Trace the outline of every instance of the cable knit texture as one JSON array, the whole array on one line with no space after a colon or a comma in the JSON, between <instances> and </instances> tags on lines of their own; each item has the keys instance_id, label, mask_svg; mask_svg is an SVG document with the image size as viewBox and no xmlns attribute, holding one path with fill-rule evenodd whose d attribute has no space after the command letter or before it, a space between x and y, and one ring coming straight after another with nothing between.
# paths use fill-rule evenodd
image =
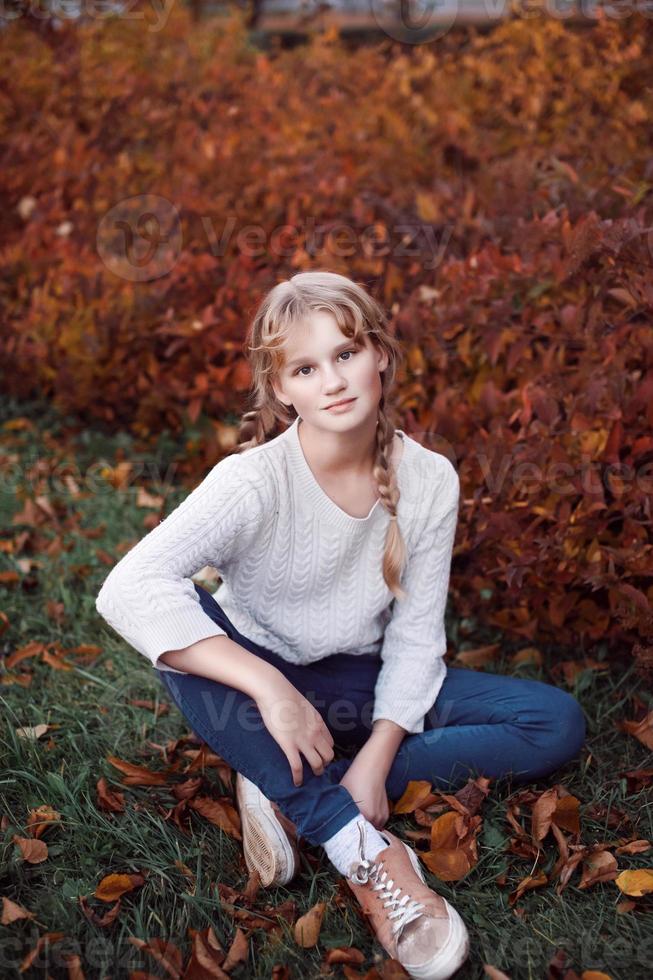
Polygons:
<instances>
[{"instance_id":1,"label":"cable knit texture","mask_svg":"<svg viewBox=\"0 0 653 980\"><path fill-rule=\"evenodd\" d=\"M125 641L150 660L157 669L185 673L157 660L166 651L182 649L206 637L226 634L202 611L191 577L208 564L216 569L222 580L214 596L240 634L295 664L307 664L336 653L381 654L382 662L375 688L372 720L386 717L412 733L424 731L424 716L436 700L446 673L444 617L458 514L459 477L452 463L397 429L404 445L397 472L400 494L397 515L409 556L400 582L408 595L403 601L393 597L382 576L382 559L389 515L378 499L365 518L351 517L326 494L311 471L298 438L299 416L283 433L265 443L221 460L181 504L126 554L108 574L95 601L98 612Z\"/></svg>"}]
</instances>

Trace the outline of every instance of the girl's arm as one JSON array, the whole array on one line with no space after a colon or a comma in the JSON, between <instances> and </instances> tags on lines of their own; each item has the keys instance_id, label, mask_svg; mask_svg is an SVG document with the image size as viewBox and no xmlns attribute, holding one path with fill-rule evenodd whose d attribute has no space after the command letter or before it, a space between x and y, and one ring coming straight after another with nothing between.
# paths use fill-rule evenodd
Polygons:
<instances>
[{"instance_id":1,"label":"girl's arm","mask_svg":"<svg viewBox=\"0 0 653 980\"><path fill-rule=\"evenodd\" d=\"M183 649L169 651L160 655L159 661L180 671L202 676L240 690L256 700L280 674L277 668L265 661L225 635L206 637Z\"/></svg>"},{"instance_id":2,"label":"girl's arm","mask_svg":"<svg viewBox=\"0 0 653 980\"><path fill-rule=\"evenodd\" d=\"M406 729L387 719L379 719L374 722L371 735L359 752L365 750L367 759L374 760L375 766L384 773L384 780L390 770L398 750L407 733Z\"/></svg>"},{"instance_id":3,"label":"girl's arm","mask_svg":"<svg viewBox=\"0 0 653 980\"><path fill-rule=\"evenodd\" d=\"M389 719L381 719L374 722L371 735L355 756L340 782L350 793L363 815L380 831L385 825L389 816L389 806L385 786L387 777L399 747L407 731Z\"/></svg>"}]
</instances>

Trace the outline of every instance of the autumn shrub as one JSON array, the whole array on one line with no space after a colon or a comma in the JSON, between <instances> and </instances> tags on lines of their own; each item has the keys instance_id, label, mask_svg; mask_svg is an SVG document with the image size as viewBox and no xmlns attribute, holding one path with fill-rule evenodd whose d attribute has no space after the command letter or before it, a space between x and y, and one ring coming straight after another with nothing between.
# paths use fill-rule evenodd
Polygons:
<instances>
[{"instance_id":1,"label":"autumn shrub","mask_svg":"<svg viewBox=\"0 0 653 980\"><path fill-rule=\"evenodd\" d=\"M224 416L245 411L250 377L243 351L245 327L260 298L279 279L302 269L329 268L361 281L386 304L409 354L396 391L403 427L426 445L450 453L462 477L461 517L451 587L459 615L479 617L526 641L633 650L643 671L653 664L650 504L653 475L652 196L650 51L653 29L645 17L601 18L591 30L550 18L512 18L489 33L459 28L430 43L403 46L388 39L352 50L332 31L314 36L308 46L265 53L251 45L240 15L196 25L176 6L162 31L117 18L37 35L19 19L0 35L1 358L6 389L16 397L48 396L63 411L144 437L199 421L207 424L197 478L229 442Z\"/></svg>"}]
</instances>

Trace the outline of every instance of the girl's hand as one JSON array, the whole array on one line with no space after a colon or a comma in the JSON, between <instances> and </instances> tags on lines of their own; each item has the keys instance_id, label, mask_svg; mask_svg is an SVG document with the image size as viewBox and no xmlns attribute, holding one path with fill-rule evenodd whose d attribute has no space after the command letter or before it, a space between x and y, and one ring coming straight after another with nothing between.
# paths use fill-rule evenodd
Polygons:
<instances>
[{"instance_id":1,"label":"girl's hand","mask_svg":"<svg viewBox=\"0 0 653 980\"><path fill-rule=\"evenodd\" d=\"M390 813L389 804L385 787L385 774L377 769L371 769L367 764L364 756L359 752L350 765L340 782L350 793L363 815L378 830L382 830L388 820Z\"/></svg>"},{"instance_id":2,"label":"girl's hand","mask_svg":"<svg viewBox=\"0 0 653 980\"><path fill-rule=\"evenodd\" d=\"M315 707L279 672L272 682L266 685L266 690L257 695L256 703L267 729L283 750L289 762L295 787L301 785L303 780L303 766L300 753L304 756L316 775L322 775L326 764L334 758L334 740L326 724Z\"/></svg>"}]
</instances>

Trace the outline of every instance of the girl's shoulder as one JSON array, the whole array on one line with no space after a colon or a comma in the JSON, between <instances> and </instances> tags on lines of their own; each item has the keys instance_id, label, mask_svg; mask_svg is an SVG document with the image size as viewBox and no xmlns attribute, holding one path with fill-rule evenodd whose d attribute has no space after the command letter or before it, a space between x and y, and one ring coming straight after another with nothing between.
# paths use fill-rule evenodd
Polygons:
<instances>
[{"instance_id":1,"label":"girl's shoulder","mask_svg":"<svg viewBox=\"0 0 653 980\"><path fill-rule=\"evenodd\" d=\"M456 467L445 454L428 448L418 441L404 433L405 447L399 471L401 494L404 498L404 508L410 517L426 522L438 521L443 514L458 504L460 489L460 481Z\"/></svg>"},{"instance_id":2,"label":"girl's shoulder","mask_svg":"<svg viewBox=\"0 0 653 980\"><path fill-rule=\"evenodd\" d=\"M404 456L401 465L408 471L424 479L430 484L438 484L443 488L455 485L459 480L456 466L445 453L429 448L416 439L408 435L401 430L397 430L402 436L404 443Z\"/></svg>"}]
</instances>

